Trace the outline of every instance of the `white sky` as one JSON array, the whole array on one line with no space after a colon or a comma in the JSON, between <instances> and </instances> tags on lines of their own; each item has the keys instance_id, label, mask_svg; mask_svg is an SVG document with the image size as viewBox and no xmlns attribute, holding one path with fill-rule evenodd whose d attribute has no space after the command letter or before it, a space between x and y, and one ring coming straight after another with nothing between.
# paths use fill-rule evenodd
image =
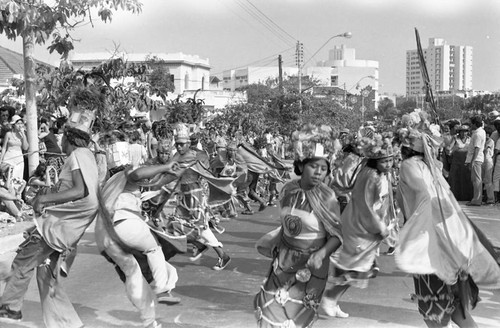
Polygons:
<instances>
[{"instance_id":1,"label":"white sky","mask_svg":"<svg viewBox=\"0 0 500 328\"><path fill-rule=\"evenodd\" d=\"M500 90L500 0L143 0L143 12L138 15L121 12L115 12L112 23L104 24L94 17L94 29L89 25L77 29L73 35L82 41L74 43L77 52L113 51L117 44L122 51L143 53L158 52L172 53L177 52L208 58L212 67L211 73L215 75L227 69L250 66L265 66L277 61L277 54L282 54L285 66L294 66L295 41L299 40L304 44L305 62L332 36L348 31L353 35L351 39L334 38L310 62L327 59L328 50L341 43L356 50L356 58L379 61L379 73L380 91L401 94L405 93L405 64L406 50L416 49L414 27L419 30L423 48L427 47L429 37L443 38L451 45L468 45L473 47L473 89L496 91ZM284 31L278 36L267 28L248 12L251 7L250 2ZM49 56L45 46L37 46L37 58L55 64L59 58L55 55ZM13 42L0 35L0 45L22 52L21 40ZM275 25L270 30L280 31Z\"/></svg>"}]
</instances>

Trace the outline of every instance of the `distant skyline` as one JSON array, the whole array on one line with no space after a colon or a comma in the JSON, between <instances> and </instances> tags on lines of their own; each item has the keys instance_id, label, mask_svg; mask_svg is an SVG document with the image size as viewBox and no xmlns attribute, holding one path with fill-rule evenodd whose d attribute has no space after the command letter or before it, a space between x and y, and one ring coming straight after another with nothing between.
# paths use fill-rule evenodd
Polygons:
<instances>
[{"instance_id":1,"label":"distant skyline","mask_svg":"<svg viewBox=\"0 0 500 328\"><path fill-rule=\"evenodd\" d=\"M304 61L311 63L328 59L328 49L344 44L349 48L354 48L358 59L375 60L379 62L379 92L405 94L405 80L406 50L416 49L414 27L419 30L423 48L428 47L428 38L442 38L452 45L473 46L473 88L477 90L500 91L500 0L260 0L143 0L143 13L136 15L120 11L115 12L111 23L104 24L95 15L93 19L94 29L88 24L75 30L73 36L81 41L74 44L76 52L112 52L117 46L120 51L142 53L173 53L180 52L210 59L211 75L220 75L224 70L255 66L266 66L277 65L277 55L282 54L285 66L295 66L295 44L298 40L304 44ZM54 64L58 63L59 55L48 55L47 45L35 47L36 58ZM0 45L22 53L22 39L12 42L1 34ZM352 32L352 39L334 38L311 60L312 55L331 37L346 32Z\"/></svg>"}]
</instances>

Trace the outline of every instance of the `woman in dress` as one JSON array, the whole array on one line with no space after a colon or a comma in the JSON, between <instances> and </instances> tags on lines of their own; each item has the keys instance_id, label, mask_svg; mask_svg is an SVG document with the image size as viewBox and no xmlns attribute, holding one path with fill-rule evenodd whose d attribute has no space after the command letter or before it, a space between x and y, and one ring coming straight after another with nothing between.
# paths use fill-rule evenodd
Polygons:
<instances>
[{"instance_id":1,"label":"woman in dress","mask_svg":"<svg viewBox=\"0 0 500 328\"><path fill-rule=\"evenodd\" d=\"M367 159L366 165L359 173L353 187L351 200L342 213L342 236L344 240L342 248L333 260L334 268L334 287L326 291L323 299L322 308L327 315L343 318L348 318L348 314L342 311L338 304L340 298L350 286L361 288L367 288L369 278L374 278L378 271L376 260L380 243L389 235L390 227L394 225L395 212L393 206L392 185L389 173L393 166L393 152L390 139L383 139L381 135L376 134L373 138L363 138L358 142L363 154Z\"/></svg>"},{"instance_id":2,"label":"woman in dress","mask_svg":"<svg viewBox=\"0 0 500 328\"><path fill-rule=\"evenodd\" d=\"M436 158L439 141L430 131L419 131L415 129L409 131L402 148L403 160L400 171L400 181L396 198L407 221L400 232L395 254L396 264L400 270L414 275L415 292L419 311L428 327L449 327L451 320L460 327L478 327L469 313L469 307L474 308L478 301L478 287L496 289L500 288L500 259L485 236L467 217L451 192L441 172L441 165Z\"/></svg>"},{"instance_id":3,"label":"woman in dress","mask_svg":"<svg viewBox=\"0 0 500 328\"><path fill-rule=\"evenodd\" d=\"M11 177L10 175L10 180L19 179L19 181L23 180L24 168L24 164L23 151L27 150L29 145L27 139L25 129L25 125L22 119L19 115L14 115L10 123L12 127L12 130L6 133L3 142L2 151L0 157L0 163L8 163L13 169ZM8 181L8 185L10 185L10 181Z\"/></svg>"},{"instance_id":4,"label":"woman in dress","mask_svg":"<svg viewBox=\"0 0 500 328\"><path fill-rule=\"evenodd\" d=\"M323 147L319 144L312 143L313 149L309 154L294 162L295 173L301 177L286 184L281 191L279 204L281 225L278 235L268 246L269 251L273 261L268 275L254 301L257 320L259 327L311 327L318 316L317 312L328 277L329 257L341 244L340 223L339 219L340 211L335 193L323 181L330 170L329 162L322 152Z\"/></svg>"}]
</instances>

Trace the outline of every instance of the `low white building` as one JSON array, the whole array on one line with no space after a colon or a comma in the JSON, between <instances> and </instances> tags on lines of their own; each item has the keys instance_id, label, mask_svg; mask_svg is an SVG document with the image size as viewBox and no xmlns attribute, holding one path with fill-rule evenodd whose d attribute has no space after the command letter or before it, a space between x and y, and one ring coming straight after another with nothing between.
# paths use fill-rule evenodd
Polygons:
<instances>
[{"instance_id":1,"label":"low white building","mask_svg":"<svg viewBox=\"0 0 500 328\"><path fill-rule=\"evenodd\" d=\"M143 63L149 58L156 58L163 61L170 74L175 87L174 94L181 94L186 90L209 89L210 68L209 60L201 58L196 55L189 55L181 53L173 53L169 54L163 53L119 53L114 55L104 52L97 53L72 53L69 60L74 68L80 68L84 70L93 68L113 58L122 58L128 62L135 63Z\"/></svg>"},{"instance_id":2,"label":"low white building","mask_svg":"<svg viewBox=\"0 0 500 328\"><path fill-rule=\"evenodd\" d=\"M196 99L203 100L203 105L206 110L205 115L209 116L221 111L225 106L247 101L246 93L223 90L223 84L218 78L210 77L210 71L211 67L208 59L203 59L196 55L189 55L181 53L165 54L167 53L122 53L114 55L107 53L72 53L70 57L70 61L74 68L86 70L89 70L113 58L122 58L126 61L132 63L141 63L146 62L148 58L155 58L163 61L164 65L168 69L175 88L174 92L168 94L167 100L173 100L178 98L182 101L193 98L196 92ZM156 120L161 119L165 113L164 108L150 113L151 119ZM151 97L159 101L163 101L158 97Z\"/></svg>"}]
</instances>

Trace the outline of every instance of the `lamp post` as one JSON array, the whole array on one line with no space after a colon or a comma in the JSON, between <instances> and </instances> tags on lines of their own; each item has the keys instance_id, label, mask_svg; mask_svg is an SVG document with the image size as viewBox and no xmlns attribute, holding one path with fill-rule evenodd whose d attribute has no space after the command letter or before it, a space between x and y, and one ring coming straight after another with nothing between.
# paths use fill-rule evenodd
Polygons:
<instances>
[{"instance_id":1,"label":"lamp post","mask_svg":"<svg viewBox=\"0 0 500 328\"><path fill-rule=\"evenodd\" d=\"M301 93L301 88L302 68L309 62L313 59L316 54L320 51L333 39L339 37L347 38L351 38L353 33L349 32L343 32L345 33L335 35L331 37L313 54L307 61L302 64L300 58L301 53L299 47L297 49L299 60L297 61L298 65L299 73L298 71L299 79L299 96Z\"/></svg>"},{"instance_id":2,"label":"lamp post","mask_svg":"<svg viewBox=\"0 0 500 328\"><path fill-rule=\"evenodd\" d=\"M353 85L351 87L348 91L346 88L346 84L344 81L344 109L347 109L347 93L351 91L354 87L358 86L361 81L367 78L374 79L375 79L375 76L371 75L368 75L361 78ZM364 108L364 104L362 104L362 109L363 107L366 111L366 108ZM362 94L362 103L364 99ZM364 113L362 113L363 115L364 117Z\"/></svg>"}]
</instances>

